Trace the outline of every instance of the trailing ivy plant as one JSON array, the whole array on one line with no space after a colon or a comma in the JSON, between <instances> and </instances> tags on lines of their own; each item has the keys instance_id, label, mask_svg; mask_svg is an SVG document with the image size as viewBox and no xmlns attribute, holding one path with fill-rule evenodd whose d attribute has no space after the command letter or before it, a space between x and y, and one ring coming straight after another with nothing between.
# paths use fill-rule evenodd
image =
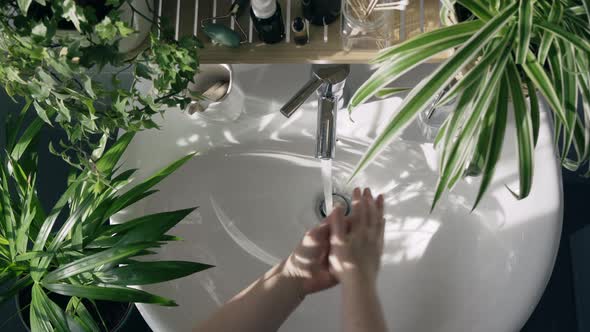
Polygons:
<instances>
[{"instance_id":1,"label":"trailing ivy plant","mask_svg":"<svg viewBox=\"0 0 590 332\"><path fill-rule=\"evenodd\" d=\"M121 224L109 224L110 217L134 203L156 192L152 188L190 159L191 154L171 164L135 186L129 188L135 170L127 170L115 173L118 162L133 137L133 133L125 133L95 162L95 166L108 180L108 185L98 188L89 181L90 170L80 171L74 169L66 190L50 211L44 210L37 195L35 163L23 163L35 159L31 142L35 135L22 135L13 147L27 147L20 154L11 149L1 156L0 173L0 290L0 304L31 287L31 303L20 303L21 308L29 307L31 331L35 332L46 331L107 331L106 326L95 320L90 313L97 300L150 303L168 306L176 305L174 301L130 286L153 284L183 277L212 267L205 264L181 261L157 261L148 259L155 249L179 238L165 234L195 208L146 215ZM54 300L52 293L60 294L68 298L67 306L60 306Z\"/></svg>"},{"instance_id":2,"label":"trailing ivy plant","mask_svg":"<svg viewBox=\"0 0 590 332\"><path fill-rule=\"evenodd\" d=\"M0 83L10 96L23 98L25 106L20 115L11 119L13 125L21 123L28 111L35 112L39 118L35 125L40 127L42 121L53 126L59 126L65 130L68 140L50 146L50 150L77 168L97 171L96 162L104 150L108 138L114 136L118 129L131 132L158 126L152 120L153 116L162 112L165 107L179 105L183 110L191 99L182 92L198 70L198 49L202 46L195 37L184 37L179 40L174 40L173 31L151 13L143 13L135 8L131 0L0 0ZM135 54L123 53L118 48L122 39L136 33L129 22L122 19L118 9L127 7L134 13L133 17L142 17L154 24L144 49ZM96 79L106 65L116 69L109 84L103 84ZM120 75L127 70L133 70L133 81L130 88L121 84ZM136 84L142 79L153 81L153 88L149 91L141 91ZM65 33L61 30L69 27L74 31Z\"/></svg>"},{"instance_id":3,"label":"trailing ivy plant","mask_svg":"<svg viewBox=\"0 0 590 332\"><path fill-rule=\"evenodd\" d=\"M546 99L552 114L556 144L559 148L562 165L571 171L589 163L590 150L590 0L445 0L441 16L452 21L457 17L455 10L458 4L468 14L458 23L419 35L393 47L384 50L372 61L380 67L363 85L352 98L348 109L353 110L402 75L438 53L451 49L456 51L430 75L424 79L408 93L395 115L362 158L354 173L358 173L420 113L427 109L446 88L455 80L438 105L443 105L456 99L456 108L440 129L434 144L441 149L439 178L432 206L433 209L445 190L450 189L465 175L468 168L481 170L481 184L474 204L475 208L488 188L501 152L509 109L508 104L511 100L516 126L520 188L510 190L517 199L529 196L533 180L533 155L539 131L539 103L537 92ZM578 103L582 103L582 112L577 112Z\"/></svg>"}]
</instances>

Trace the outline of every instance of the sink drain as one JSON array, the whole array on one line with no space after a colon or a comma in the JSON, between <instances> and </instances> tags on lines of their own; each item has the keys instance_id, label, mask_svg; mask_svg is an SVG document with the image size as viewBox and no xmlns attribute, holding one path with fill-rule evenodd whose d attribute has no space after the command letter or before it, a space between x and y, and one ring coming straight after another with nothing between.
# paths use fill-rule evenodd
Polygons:
<instances>
[{"instance_id":1,"label":"sink drain","mask_svg":"<svg viewBox=\"0 0 590 332\"><path fill-rule=\"evenodd\" d=\"M345 209L345 214L346 216L350 214L351 210L351 204L349 198L341 194L337 193L332 194L333 198L333 202L335 206L338 205L343 206ZM321 199L321 200L318 206L319 213L322 218L324 218L327 216L326 212L325 199Z\"/></svg>"}]
</instances>

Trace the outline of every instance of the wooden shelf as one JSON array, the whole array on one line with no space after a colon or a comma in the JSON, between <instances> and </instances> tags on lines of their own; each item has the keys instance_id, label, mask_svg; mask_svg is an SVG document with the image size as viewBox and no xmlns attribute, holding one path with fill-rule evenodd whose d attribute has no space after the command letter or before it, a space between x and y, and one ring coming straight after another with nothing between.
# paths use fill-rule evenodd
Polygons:
<instances>
[{"instance_id":1,"label":"wooden shelf","mask_svg":"<svg viewBox=\"0 0 590 332\"><path fill-rule=\"evenodd\" d=\"M222 15L227 12L233 0L162 0L158 4L158 15L166 18L174 25L176 36L195 35L206 45L200 54L200 62L206 63L366 63L375 56L378 50L345 52L342 48L340 33L340 21L338 20L325 27L310 25L309 43L303 46L298 46L293 43L291 33L287 33L285 41L273 45L269 45L259 42L248 13L244 13L239 19L240 24L249 35L250 44L242 44L239 48L234 49L211 44L208 38L200 29L200 21L205 18ZM392 35L392 45L421 33L434 30L440 26L439 12L440 6L440 0L411 0L405 11L395 11ZM301 5L300 0L280 0L286 29L290 26L290 21L297 16L301 16ZM432 62L439 62L449 56L445 52L433 57ZM231 19L225 19L220 22L230 25Z\"/></svg>"}]
</instances>

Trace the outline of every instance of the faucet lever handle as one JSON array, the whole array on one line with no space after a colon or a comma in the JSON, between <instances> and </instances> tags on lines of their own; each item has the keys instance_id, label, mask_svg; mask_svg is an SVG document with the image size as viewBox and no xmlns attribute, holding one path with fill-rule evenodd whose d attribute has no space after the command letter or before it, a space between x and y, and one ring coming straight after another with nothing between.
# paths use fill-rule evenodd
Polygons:
<instances>
[{"instance_id":1,"label":"faucet lever handle","mask_svg":"<svg viewBox=\"0 0 590 332\"><path fill-rule=\"evenodd\" d=\"M281 113L288 118L307 100L309 96L315 92L324 82L314 74L312 78L280 109Z\"/></svg>"}]
</instances>

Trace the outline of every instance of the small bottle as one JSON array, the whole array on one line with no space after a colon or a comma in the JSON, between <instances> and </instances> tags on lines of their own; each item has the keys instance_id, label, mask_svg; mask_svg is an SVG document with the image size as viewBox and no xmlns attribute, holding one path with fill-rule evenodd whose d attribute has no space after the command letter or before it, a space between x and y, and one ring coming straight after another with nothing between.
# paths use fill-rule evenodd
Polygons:
<instances>
[{"instance_id":1,"label":"small bottle","mask_svg":"<svg viewBox=\"0 0 590 332\"><path fill-rule=\"evenodd\" d=\"M275 0L252 0L251 9L251 17L255 28L258 33L258 38L262 41L269 44L280 42L285 36L285 31L280 4Z\"/></svg>"},{"instance_id":2,"label":"small bottle","mask_svg":"<svg viewBox=\"0 0 590 332\"><path fill-rule=\"evenodd\" d=\"M302 3L303 15L311 24L320 26L327 25L331 23L336 20L339 16L341 8L341 0L302 0L301 3Z\"/></svg>"},{"instance_id":3,"label":"small bottle","mask_svg":"<svg viewBox=\"0 0 590 332\"><path fill-rule=\"evenodd\" d=\"M291 28L293 32L293 38L296 45L303 45L307 44L308 40L307 24L306 24L305 20L300 17L296 17L293 21L291 27Z\"/></svg>"}]
</instances>

